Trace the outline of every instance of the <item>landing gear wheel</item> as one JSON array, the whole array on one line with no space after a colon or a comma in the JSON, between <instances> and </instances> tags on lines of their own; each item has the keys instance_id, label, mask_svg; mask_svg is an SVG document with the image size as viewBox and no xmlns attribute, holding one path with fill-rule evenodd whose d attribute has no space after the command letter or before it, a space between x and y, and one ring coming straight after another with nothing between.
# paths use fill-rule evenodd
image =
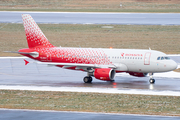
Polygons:
<instances>
[{"instance_id":1,"label":"landing gear wheel","mask_svg":"<svg viewBox=\"0 0 180 120\"><path fill-rule=\"evenodd\" d=\"M154 84L155 83L155 79L153 78L153 74L155 73L149 73L150 78L149 82L151 83L149 84Z\"/></svg>"},{"instance_id":2,"label":"landing gear wheel","mask_svg":"<svg viewBox=\"0 0 180 120\"><path fill-rule=\"evenodd\" d=\"M85 76L83 80L84 82L85 83L91 83L92 81L92 77L88 76L86 76L86 78Z\"/></svg>"},{"instance_id":3,"label":"landing gear wheel","mask_svg":"<svg viewBox=\"0 0 180 120\"><path fill-rule=\"evenodd\" d=\"M114 80L109 81L112 82L112 83L116 81Z\"/></svg>"},{"instance_id":4,"label":"landing gear wheel","mask_svg":"<svg viewBox=\"0 0 180 120\"><path fill-rule=\"evenodd\" d=\"M154 84L155 83L155 79L151 79L149 80L150 84Z\"/></svg>"}]
</instances>

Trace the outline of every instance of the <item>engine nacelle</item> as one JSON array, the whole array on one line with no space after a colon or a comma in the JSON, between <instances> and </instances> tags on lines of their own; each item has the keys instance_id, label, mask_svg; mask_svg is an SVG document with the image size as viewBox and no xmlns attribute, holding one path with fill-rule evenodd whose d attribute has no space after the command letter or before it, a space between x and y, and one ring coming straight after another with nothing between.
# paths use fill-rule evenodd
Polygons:
<instances>
[{"instance_id":1,"label":"engine nacelle","mask_svg":"<svg viewBox=\"0 0 180 120\"><path fill-rule=\"evenodd\" d=\"M141 77L146 77L148 73L142 73L134 72L130 72L128 73L132 76Z\"/></svg>"},{"instance_id":2,"label":"engine nacelle","mask_svg":"<svg viewBox=\"0 0 180 120\"><path fill-rule=\"evenodd\" d=\"M109 81L114 80L115 74L115 70L114 70L110 68L99 68L95 69L94 73L94 77L97 79L105 81Z\"/></svg>"}]
</instances>

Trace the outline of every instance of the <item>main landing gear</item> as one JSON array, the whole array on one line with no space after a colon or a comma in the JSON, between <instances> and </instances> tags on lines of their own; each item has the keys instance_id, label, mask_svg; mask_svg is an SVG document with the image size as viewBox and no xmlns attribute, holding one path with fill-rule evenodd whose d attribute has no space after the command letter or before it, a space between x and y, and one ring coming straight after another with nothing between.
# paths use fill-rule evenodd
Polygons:
<instances>
[{"instance_id":1,"label":"main landing gear","mask_svg":"<svg viewBox=\"0 0 180 120\"><path fill-rule=\"evenodd\" d=\"M91 75L92 77L93 75L94 70L90 68L88 68L87 76L83 77L85 78L83 79L84 83L91 83L93 79L92 79Z\"/></svg>"},{"instance_id":2,"label":"main landing gear","mask_svg":"<svg viewBox=\"0 0 180 120\"><path fill-rule=\"evenodd\" d=\"M149 79L150 84L154 84L155 83L155 79L153 77L153 73L149 73L150 77L150 81Z\"/></svg>"},{"instance_id":3,"label":"main landing gear","mask_svg":"<svg viewBox=\"0 0 180 120\"><path fill-rule=\"evenodd\" d=\"M84 82L85 83L91 83L93 79L92 78L91 76L86 76L86 78L85 76L83 80Z\"/></svg>"}]
</instances>

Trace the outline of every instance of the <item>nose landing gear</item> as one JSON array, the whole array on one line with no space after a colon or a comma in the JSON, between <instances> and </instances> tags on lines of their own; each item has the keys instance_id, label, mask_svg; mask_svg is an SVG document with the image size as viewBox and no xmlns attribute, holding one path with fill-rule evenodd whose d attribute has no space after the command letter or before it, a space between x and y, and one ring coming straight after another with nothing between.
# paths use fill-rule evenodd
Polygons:
<instances>
[{"instance_id":1,"label":"nose landing gear","mask_svg":"<svg viewBox=\"0 0 180 120\"><path fill-rule=\"evenodd\" d=\"M155 83L155 79L153 77L153 73L149 73L150 77L150 81L149 79L150 84L154 84Z\"/></svg>"},{"instance_id":2,"label":"nose landing gear","mask_svg":"<svg viewBox=\"0 0 180 120\"><path fill-rule=\"evenodd\" d=\"M149 80L150 84L154 84L155 83L155 79L151 79Z\"/></svg>"}]
</instances>

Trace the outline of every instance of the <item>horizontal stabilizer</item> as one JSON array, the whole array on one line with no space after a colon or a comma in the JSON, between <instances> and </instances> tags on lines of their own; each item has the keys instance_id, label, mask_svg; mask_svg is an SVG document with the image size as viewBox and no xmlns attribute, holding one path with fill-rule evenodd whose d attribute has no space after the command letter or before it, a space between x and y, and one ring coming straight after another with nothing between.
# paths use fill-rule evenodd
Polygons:
<instances>
[{"instance_id":1,"label":"horizontal stabilizer","mask_svg":"<svg viewBox=\"0 0 180 120\"><path fill-rule=\"evenodd\" d=\"M38 53L34 52L29 52L31 53L27 52L23 52L11 51L4 51L2 52L12 53L25 54L34 55L38 55Z\"/></svg>"}]
</instances>

